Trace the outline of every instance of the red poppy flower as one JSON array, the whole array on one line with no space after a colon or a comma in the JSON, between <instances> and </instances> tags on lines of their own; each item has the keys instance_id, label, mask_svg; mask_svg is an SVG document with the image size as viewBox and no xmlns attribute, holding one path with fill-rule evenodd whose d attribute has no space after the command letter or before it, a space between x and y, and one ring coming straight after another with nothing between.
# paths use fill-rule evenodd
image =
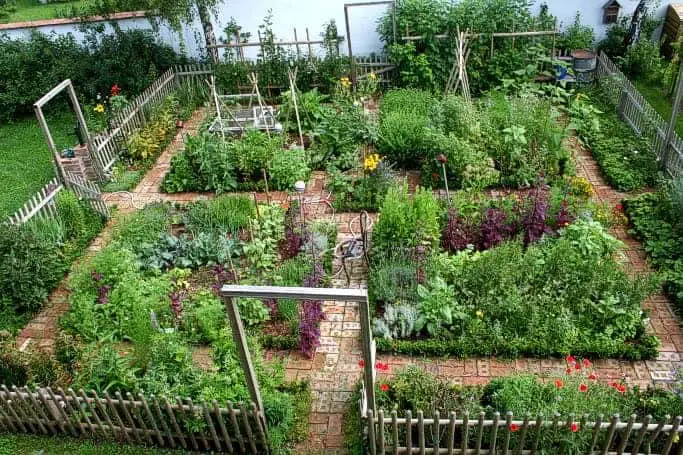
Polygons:
<instances>
[{"instance_id":1,"label":"red poppy flower","mask_svg":"<svg viewBox=\"0 0 683 455\"><path fill-rule=\"evenodd\" d=\"M589 376L589 378L592 382L593 381L597 380L597 377L595 373L591 373Z\"/></svg>"},{"instance_id":2,"label":"red poppy flower","mask_svg":"<svg viewBox=\"0 0 683 455\"><path fill-rule=\"evenodd\" d=\"M364 359L360 359L358 363L358 365L360 368L364 368L365 364L365 363Z\"/></svg>"},{"instance_id":3,"label":"red poppy flower","mask_svg":"<svg viewBox=\"0 0 683 455\"><path fill-rule=\"evenodd\" d=\"M612 382L610 385L611 387L616 388L620 385L616 382Z\"/></svg>"},{"instance_id":4,"label":"red poppy flower","mask_svg":"<svg viewBox=\"0 0 683 455\"><path fill-rule=\"evenodd\" d=\"M572 423L570 426L570 430L573 432L577 432L579 429L579 425L576 423Z\"/></svg>"},{"instance_id":5,"label":"red poppy flower","mask_svg":"<svg viewBox=\"0 0 683 455\"><path fill-rule=\"evenodd\" d=\"M572 373L572 369L571 368L567 368L566 370L566 374L568 374L568 375Z\"/></svg>"},{"instance_id":6,"label":"red poppy flower","mask_svg":"<svg viewBox=\"0 0 683 455\"><path fill-rule=\"evenodd\" d=\"M575 363L575 369L577 370L581 370L582 367L580 363Z\"/></svg>"},{"instance_id":7,"label":"red poppy flower","mask_svg":"<svg viewBox=\"0 0 683 455\"><path fill-rule=\"evenodd\" d=\"M380 385L380 390L383 392L388 392L389 390L389 385L385 383L384 383Z\"/></svg>"},{"instance_id":8,"label":"red poppy flower","mask_svg":"<svg viewBox=\"0 0 683 455\"><path fill-rule=\"evenodd\" d=\"M576 361L575 357L571 355L567 355L565 360L568 364L572 364L576 363Z\"/></svg>"},{"instance_id":9,"label":"red poppy flower","mask_svg":"<svg viewBox=\"0 0 683 455\"><path fill-rule=\"evenodd\" d=\"M622 394L625 394L627 389L626 388L624 385L620 384L618 384L616 388L617 391Z\"/></svg>"},{"instance_id":10,"label":"red poppy flower","mask_svg":"<svg viewBox=\"0 0 683 455\"><path fill-rule=\"evenodd\" d=\"M564 387L564 384L562 380L556 380L555 382L555 386L559 389Z\"/></svg>"},{"instance_id":11,"label":"red poppy flower","mask_svg":"<svg viewBox=\"0 0 683 455\"><path fill-rule=\"evenodd\" d=\"M509 425L509 429L511 432L515 432L519 431L520 427L518 424L515 424L513 423Z\"/></svg>"},{"instance_id":12,"label":"red poppy flower","mask_svg":"<svg viewBox=\"0 0 683 455\"><path fill-rule=\"evenodd\" d=\"M616 205L615 208L618 211L623 211L623 205L620 203Z\"/></svg>"},{"instance_id":13,"label":"red poppy flower","mask_svg":"<svg viewBox=\"0 0 683 455\"><path fill-rule=\"evenodd\" d=\"M583 359L583 366L587 368L590 368L591 366L591 362L587 359Z\"/></svg>"},{"instance_id":14,"label":"red poppy flower","mask_svg":"<svg viewBox=\"0 0 683 455\"><path fill-rule=\"evenodd\" d=\"M587 385L582 383L579 387L579 391L584 393L588 391L588 387Z\"/></svg>"}]
</instances>

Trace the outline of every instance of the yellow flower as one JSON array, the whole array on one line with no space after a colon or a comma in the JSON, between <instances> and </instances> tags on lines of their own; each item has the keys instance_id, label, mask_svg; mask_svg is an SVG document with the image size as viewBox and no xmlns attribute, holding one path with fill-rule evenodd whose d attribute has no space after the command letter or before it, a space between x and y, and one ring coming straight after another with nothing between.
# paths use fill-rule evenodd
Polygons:
<instances>
[{"instance_id":1,"label":"yellow flower","mask_svg":"<svg viewBox=\"0 0 683 455\"><path fill-rule=\"evenodd\" d=\"M104 113L105 109L103 105L101 104L97 104L93 110L98 113Z\"/></svg>"},{"instance_id":2,"label":"yellow flower","mask_svg":"<svg viewBox=\"0 0 683 455\"><path fill-rule=\"evenodd\" d=\"M477 310L475 313L476 316L481 319L482 317L483 319L484 314L481 310Z\"/></svg>"},{"instance_id":3,"label":"yellow flower","mask_svg":"<svg viewBox=\"0 0 683 455\"><path fill-rule=\"evenodd\" d=\"M678 433L677 431L673 437L673 443L678 443L680 438Z\"/></svg>"},{"instance_id":4,"label":"yellow flower","mask_svg":"<svg viewBox=\"0 0 683 455\"><path fill-rule=\"evenodd\" d=\"M369 73L368 78L371 80L376 80L376 76L374 72L370 72L372 73Z\"/></svg>"},{"instance_id":5,"label":"yellow flower","mask_svg":"<svg viewBox=\"0 0 683 455\"><path fill-rule=\"evenodd\" d=\"M364 160L363 166L366 171L374 171L381 160L378 154L372 154L367 156Z\"/></svg>"}]
</instances>

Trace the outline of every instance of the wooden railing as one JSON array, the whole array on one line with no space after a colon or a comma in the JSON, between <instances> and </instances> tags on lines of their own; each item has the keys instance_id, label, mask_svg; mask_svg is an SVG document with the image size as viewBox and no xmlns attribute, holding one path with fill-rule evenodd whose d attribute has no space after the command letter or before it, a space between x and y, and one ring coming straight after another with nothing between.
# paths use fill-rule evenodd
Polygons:
<instances>
[{"instance_id":1,"label":"wooden railing","mask_svg":"<svg viewBox=\"0 0 683 455\"><path fill-rule=\"evenodd\" d=\"M400 418L395 410L386 414L380 409L375 416L371 410L366 410L363 420L368 439L368 450L371 455L404 454L491 454L510 455L514 454L569 453L561 449L562 445L585 448L570 453L601 454L634 454L664 455L683 453L681 417L669 418L656 422L646 416L641 422L636 421L636 416L631 416L624 422L618 416L590 421L585 417L575 420L572 416L562 419L558 414L549 419L525 417L521 420L508 412L504 417L496 413L489 419L484 412L472 417L465 413L450 412L446 418L441 418L437 411L432 418L425 418L421 410L414 417L409 410Z\"/></svg>"},{"instance_id":2,"label":"wooden railing","mask_svg":"<svg viewBox=\"0 0 683 455\"><path fill-rule=\"evenodd\" d=\"M683 139L674 131L667 142L667 132L668 124L656 110L645 99L616 65L611 61L607 55L601 52L598 58L596 73L599 86L624 120L633 130L636 134L644 136L651 140L653 149L662 166L673 177L683 175Z\"/></svg>"},{"instance_id":3,"label":"wooden railing","mask_svg":"<svg viewBox=\"0 0 683 455\"><path fill-rule=\"evenodd\" d=\"M95 392L86 393L82 391L42 388L32 391L27 388L8 388L3 385L0 389L0 432L25 433L48 435L68 435L76 437L105 438L133 444L155 445L160 447L181 448L197 451L213 451L246 454L261 454L268 453L267 437L264 416L256 410L255 405L234 405L230 402L220 405L215 400L210 403L202 401L196 404L189 398L172 400L139 394L135 396L129 393L124 396L117 392L113 396L106 392L100 396Z\"/></svg>"}]
</instances>

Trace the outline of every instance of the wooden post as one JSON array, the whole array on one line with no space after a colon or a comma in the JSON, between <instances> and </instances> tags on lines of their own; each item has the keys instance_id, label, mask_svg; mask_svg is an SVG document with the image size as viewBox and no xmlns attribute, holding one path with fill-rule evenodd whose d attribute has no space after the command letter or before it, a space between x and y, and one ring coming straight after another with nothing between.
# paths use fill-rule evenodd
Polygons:
<instances>
[{"instance_id":1,"label":"wooden post","mask_svg":"<svg viewBox=\"0 0 683 455\"><path fill-rule=\"evenodd\" d=\"M671 142L675 132L676 122L681 104L681 98L683 94L683 64L681 64L679 69L678 82L671 115L665 138L662 158L665 168L668 167L671 151Z\"/></svg>"},{"instance_id":2,"label":"wooden post","mask_svg":"<svg viewBox=\"0 0 683 455\"><path fill-rule=\"evenodd\" d=\"M309 62L312 62L313 60L312 50L310 42L310 39L309 30L307 26L306 31L306 36L308 52L308 58Z\"/></svg>"},{"instance_id":3,"label":"wooden post","mask_svg":"<svg viewBox=\"0 0 683 455\"><path fill-rule=\"evenodd\" d=\"M345 4L344 9L345 22L346 30L346 35L348 50L348 54L350 65L352 86L355 88L356 80L356 67L353 56L351 39L350 32L349 14L348 11L349 6Z\"/></svg>"},{"instance_id":4,"label":"wooden post","mask_svg":"<svg viewBox=\"0 0 683 455\"><path fill-rule=\"evenodd\" d=\"M374 376L374 355L372 333L370 323L369 301L367 297L359 302L359 308L361 328L361 335L363 351L363 358L365 362L364 369L364 379L368 408L376 413L375 387Z\"/></svg>"},{"instance_id":5,"label":"wooden post","mask_svg":"<svg viewBox=\"0 0 683 455\"><path fill-rule=\"evenodd\" d=\"M96 150L91 137L76 94L72 83L70 80L67 88L69 97L73 108L76 114L81 131L86 140L87 149L94 167L96 175L99 181L105 181L106 177L103 165L96 156Z\"/></svg>"},{"instance_id":6,"label":"wooden post","mask_svg":"<svg viewBox=\"0 0 683 455\"><path fill-rule=\"evenodd\" d=\"M297 59L300 59L301 57L301 53L298 38L296 29L294 26L293 30L294 34L294 38L297 55Z\"/></svg>"},{"instance_id":7,"label":"wooden post","mask_svg":"<svg viewBox=\"0 0 683 455\"><path fill-rule=\"evenodd\" d=\"M232 331L233 336L244 372L251 400L256 405L259 412L265 419L265 414L258 381L251 359L251 355L248 347L246 334L241 319L235 298L233 297L228 297L225 301Z\"/></svg>"}]
</instances>

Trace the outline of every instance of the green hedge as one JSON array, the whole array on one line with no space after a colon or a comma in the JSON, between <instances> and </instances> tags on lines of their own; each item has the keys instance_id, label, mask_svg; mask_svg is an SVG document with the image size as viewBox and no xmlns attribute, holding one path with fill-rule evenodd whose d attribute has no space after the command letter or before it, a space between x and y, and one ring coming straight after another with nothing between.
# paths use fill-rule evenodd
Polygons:
<instances>
[{"instance_id":1,"label":"green hedge","mask_svg":"<svg viewBox=\"0 0 683 455\"><path fill-rule=\"evenodd\" d=\"M439 339L409 340L400 340L381 338L375 339L378 352L384 352L402 355L438 357L450 357L463 358L481 356L494 356L515 358L524 356L543 357L563 357L566 353L546 349L532 343L519 343L497 344L495 348L477 343L475 339L470 341ZM659 342L655 336L645 336L635 345L624 343L615 343L608 347L603 343L594 346L589 343L576 345L571 351L577 355L594 358L619 358L631 360L638 360L653 359L657 357Z\"/></svg>"},{"instance_id":2,"label":"green hedge","mask_svg":"<svg viewBox=\"0 0 683 455\"><path fill-rule=\"evenodd\" d=\"M160 74L173 65L189 63L187 59L176 54L171 47L157 42L152 32L148 30L119 31L108 35L90 29L84 42L79 44L72 34L62 36L33 33L28 40L16 40L0 35L0 121L8 120L18 115L31 114L34 102L64 79L71 79L78 95L87 100L94 100L98 94L108 96L113 85L117 83L126 96L136 95L148 87Z\"/></svg>"}]
</instances>

